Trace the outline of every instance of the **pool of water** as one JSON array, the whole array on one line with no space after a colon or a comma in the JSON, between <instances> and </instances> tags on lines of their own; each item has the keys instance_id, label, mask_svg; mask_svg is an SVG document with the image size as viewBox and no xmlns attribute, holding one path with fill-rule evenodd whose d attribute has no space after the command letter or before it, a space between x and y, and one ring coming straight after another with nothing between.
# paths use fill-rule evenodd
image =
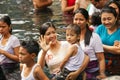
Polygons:
<instances>
[{"instance_id":1,"label":"pool of water","mask_svg":"<svg viewBox=\"0 0 120 80\"><path fill-rule=\"evenodd\" d=\"M47 10L44 12L40 12L36 14L34 11L33 4L32 5L32 0L0 0L0 17L4 15L9 15L11 17L13 30L13 34L17 36L20 40L25 40L33 38L34 39L38 39L39 34L39 30L38 29L40 25L47 21L52 21L57 28L58 38L61 40L65 39L64 30L65 25L64 23L62 14L60 5L60 1L58 0L54 0L53 4L48 8L51 10Z\"/></svg>"}]
</instances>

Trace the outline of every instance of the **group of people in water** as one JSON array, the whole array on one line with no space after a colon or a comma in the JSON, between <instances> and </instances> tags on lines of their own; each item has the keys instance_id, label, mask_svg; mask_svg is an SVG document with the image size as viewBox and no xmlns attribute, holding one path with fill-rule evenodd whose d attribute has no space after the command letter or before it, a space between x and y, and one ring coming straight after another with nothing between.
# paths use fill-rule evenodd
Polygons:
<instances>
[{"instance_id":1,"label":"group of people in water","mask_svg":"<svg viewBox=\"0 0 120 80\"><path fill-rule=\"evenodd\" d=\"M0 18L0 73L0 80L100 80L105 79L110 76L116 75L120 76L120 36L119 38L120 30L120 5L119 1L115 0L81 0L82 1L86 1L86 5L82 6L84 4L80 3L80 0L61 0L62 8L62 12L63 10L66 14L70 14L72 17L72 22L68 24L67 25L65 29L66 36L66 40L62 41L58 40L57 35L57 30L56 32L57 27L51 22L44 22L41 26L40 24L39 31L40 35L38 41L33 40L29 40L23 41L20 42L18 38L12 34L12 31L11 20L9 16L4 16ZM41 7L42 3L39 2L39 0L33 0L34 8L37 9L41 8L39 9L45 8L49 5L54 1L49 0L40 0L47 6ZM89 16L88 6L92 5L96 10L100 11L97 15L93 17L94 12L91 16L90 14ZM46 66L49 70L50 76L46 75L44 72L44 67ZM70 5L71 3L70 1L77 1L72 3L74 3L74 4L67 7L68 1ZM50 4L45 3L48 1L49 3ZM36 56L37 58L37 63L36 60ZM37 4L40 3L39 5ZM95 25L92 24L97 24Z\"/></svg>"}]
</instances>

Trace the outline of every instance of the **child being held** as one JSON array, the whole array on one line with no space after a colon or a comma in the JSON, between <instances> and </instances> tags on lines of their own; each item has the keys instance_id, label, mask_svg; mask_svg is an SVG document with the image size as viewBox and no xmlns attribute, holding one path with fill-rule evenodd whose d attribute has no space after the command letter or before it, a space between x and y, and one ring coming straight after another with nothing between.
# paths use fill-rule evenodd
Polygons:
<instances>
[{"instance_id":1,"label":"child being held","mask_svg":"<svg viewBox=\"0 0 120 80\"><path fill-rule=\"evenodd\" d=\"M59 72L57 76L57 80L65 80L68 74L71 72L78 70L81 66L81 65L83 62L85 55L81 48L79 43L81 30L79 26L75 24L71 24L67 26L66 31L66 39L70 44L70 45L68 49L68 51L64 59L60 65L59 70L58 68L58 72ZM82 80L81 77L81 76L80 74L76 80Z\"/></svg>"}]
</instances>

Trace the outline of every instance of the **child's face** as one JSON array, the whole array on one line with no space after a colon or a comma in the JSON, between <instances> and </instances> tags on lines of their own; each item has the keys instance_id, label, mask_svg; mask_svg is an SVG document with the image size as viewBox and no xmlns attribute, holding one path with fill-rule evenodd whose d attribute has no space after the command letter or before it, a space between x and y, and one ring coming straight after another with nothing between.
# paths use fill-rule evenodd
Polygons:
<instances>
[{"instance_id":1,"label":"child's face","mask_svg":"<svg viewBox=\"0 0 120 80\"><path fill-rule=\"evenodd\" d=\"M70 30L66 30L66 40L71 44L73 44L77 42L80 37L80 36L77 35L74 31Z\"/></svg>"},{"instance_id":2,"label":"child's face","mask_svg":"<svg viewBox=\"0 0 120 80\"><path fill-rule=\"evenodd\" d=\"M19 62L24 63L29 63L32 59L32 54L28 53L26 49L22 47L20 47L19 52Z\"/></svg>"}]
</instances>

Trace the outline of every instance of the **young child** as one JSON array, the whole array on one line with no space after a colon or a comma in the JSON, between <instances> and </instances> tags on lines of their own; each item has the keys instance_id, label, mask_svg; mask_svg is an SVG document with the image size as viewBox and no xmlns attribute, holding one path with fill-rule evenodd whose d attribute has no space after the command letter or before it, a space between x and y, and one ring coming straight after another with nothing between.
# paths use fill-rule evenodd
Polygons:
<instances>
[{"instance_id":1,"label":"young child","mask_svg":"<svg viewBox=\"0 0 120 80\"><path fill-rule=\"evenodd\" d=\"M75 24L71 24L67 26L66 31L66 40L72 45L70 45L67 53L63 61L60 65L59 70L58 68L59 75L57 76L57 80L65 80L65 79L69 73L77 70L81 67L81 65L83 62L85 54L84 53L81 48L79 43L81 30L79 26ZM80 76L80 74L76 80L82 80Z\"/></svg>"},{"instance_id":2,"label":"young child","mask_svg":"<svg viewBox=\"0 0 120 80\"><path fill-rule=\"evenodd\" d=\"M39 46L37 42L35 41L23 41L21 44L21 46L19 52L19 60L21 64L20 63L21 77L22 79L20 80L49 80L42 70L40 65L38 63L37 65L34 59L35 59L35 58L38 54L39 50Z\"/></svg>"},{"instance_id":3,"label":"young child","mask_svg":"<svg viewBox=\"0 0 120 80\"><path fill-rule=\"evenodd\" d=\"M91 16L89 21L91 25L90 24L90 28L92 28L95 32L95 30L101 23L101 21L100 12L94 12Z\"/></svg>"}]
</instances>

